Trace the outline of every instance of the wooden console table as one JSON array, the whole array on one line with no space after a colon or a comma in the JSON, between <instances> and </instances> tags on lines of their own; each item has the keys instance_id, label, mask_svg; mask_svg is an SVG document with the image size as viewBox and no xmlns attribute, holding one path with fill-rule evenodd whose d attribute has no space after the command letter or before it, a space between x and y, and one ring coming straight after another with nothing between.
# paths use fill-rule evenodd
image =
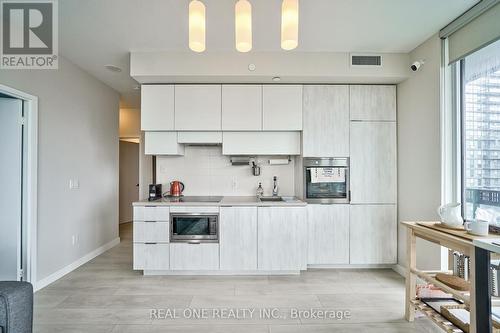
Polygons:
<instances>
[{"instance_id":1,"label":"wooden console table","mask_svg":"<svg viewBox=\"0 0 500 333\"><path fill-rule=\"evenodd\" d=\"M416 298L416 281L418 277L432 284L462 301L470 308L470 333L483 333L491 331L491 306L489 290L489 266L490 256L489 252L477 247L473 244L474 239L493 238L500 238L500 236L490 234L485 237L478 237L467 234L463 231L435 227L436 222L401 222L407 229L407 264L406 287L405 318L409 321L413 321L416 309L419 309L446 332L462 332L462 331ZM470 292L464 292L453 289L433 278L437 272L421 271L416 268L416 237L435 243L452 250L460 252L470 257L470 272L469 279L471 286Z\"/></svg>"}]
</instances>

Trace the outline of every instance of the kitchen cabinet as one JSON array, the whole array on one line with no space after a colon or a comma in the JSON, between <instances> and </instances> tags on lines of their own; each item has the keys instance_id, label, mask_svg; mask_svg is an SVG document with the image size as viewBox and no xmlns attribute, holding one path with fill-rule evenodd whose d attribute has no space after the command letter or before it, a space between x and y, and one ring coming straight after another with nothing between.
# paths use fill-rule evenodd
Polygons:
<instances>
[{"instance_id":1,"label":"kitchen cabinet","mask_svg":"<svg viewBox=\"0 0 500 333\"><path fill-rule=\"evenodd\" d=\"M350 131L350 177L351 203L356 204L395 204L397 199L396 195L397 177L396 142L396 122L351 122Z\"/></svg>"},{"instance_id":2,"label":"kitchen cabinet","mask_svg":"<svg viewBox=\"0 0 500 333\"><path fill-rule=\"evenodd\" d=\"M177 132L145 132L145 155L184 155L184 146L178 143Z\"/></svg>"},{"instance_id":3,"label":"kitchen cabinet","mask_svg":"<svg viewBox=\"0 0 500 333\"><path fill-rule=\"evenodd\" d=\"M306 268L307 255L307 218L306 207L258 207L258 269L266 271L280 270L291 271L298 271Z\"/></svg>"},{"instance_id":4,"label":"kitchen cabinet","mask_svg":"<svg viewBox=\"0 0 500 333\"><path fill-rule=\"evenodd\" d=\"M304 100L303 103L303 157L349 157L349 126L350 122L349 113L349 87L346 85L306 85L303 89Z\"/></svg>"},{"instance_id":5,"label":"kitchen cabinet","mask_svg":"<svg viewBox=\"0 0 500 333\"><path fill-rule=\"evenodd\" d=\"M221 131L221 85L175 85L175 130L184 131Z\"/></svg>"},{"instance_id":6,"label":"kitchen cabinet","mask_svg":"<svg viewBox=\"0 0 500 333\"><path fill-rule=\"evenodd\" d=\"M208 132L202 131L204 132L178 132L178 143L183 144L218 144L222 143L222 132Z\"/></svg>"},{"instance_id":7,"label":"kitchen cabinet","mask_svg":"<svg viewBox=\"0 0 500 333\"><path fill-rule=\"evenodd\" d=\"M308 264L324 265L343 264L349 264L349 205L334 204L332 205L321 205L311 204L307 206L308 230Z\"/></svg>"},{"instance_id":8,"label":"kitchen cabinet","mask_svg":"<svg viewBox=\"0 0 500 333\"><path fill-rule=\"evenodd\" d=\"M263 131L302 131L302 85L263 85L263 101L262 105L263 119Z\"/></svg>"},{"instance_id":9,"label":"kitchen cabinet","mask_svg":"<svg viewBox=\"0 0 500 333\"><path fill-rule=\"evenodd\" d=\"M169 270L169 243L133 243L133 270Z\"/></svg>"},{"instance_id":10,"label":"kitchen cabinet","mask_svg":"<svg viewBox=\"0 0 500 333\"><path fill-rule=\"evenodd\" d=\"M396 205L350 205L350 264L395 264L397 261L397 228Z\"/></svg>"},{"instance_id":11,"label":"kitchen cabinet","mask_svg":"<svg viewBox=\"0 0 500 333\"><path fill-rule=\"evenodd\" d=\"M222 85L222 130L229 131L258 131L262 130L262 85Z\"/></svg>"},{"instance_id":12,"label":"kitchen cabinet","mask_svg":"<svg viewBox=\"0 0 500 333\"><path fill-rule=\"evenodd\" d=\"M396 86L392 85L350 85L350 114L351 120L372 121L396 121Z\"/></svg>"},{"instance_id":13,"label":"kitchen cabinet","mask_svg":"<svg viewBox=\"0 0 500 333\"><path fill-rule=\"evenodd\" d=\"M133 221L133 238L134 242L140 242L144 243L149 242L160 242L169 243L169 222L158 222L154 221L150 222Z\"/></svg>"},{"instance_id":14,"label":"kitchen cabinet","mask_svg":"<svg viewBox=\"0 0 500 333\"><path fill-rule=\"evenodd\" d=\"M257 270L257 207L220 207L220 229L219 233L220 239L220 269L237 271L246 270Z\"/></svg>"},{"instance_id":15,"label":"kitchen cabinet","mask_svg":"<svg viewBox=\"0 0 500 333\"><path fill-rule=\"evenodd\" d=\"M207 243L194 244L186 243L170 243L170 270L219 270L219 244Z\"/></svg>"},{"instance_id":16,"label":"kitchen cabinet","mask_svg":"<svg viewBox=\"0 0 500 333\"><path fill-rule=\"evenodd\" d=\"M170 210L168 206L133 206L133 217L134 221L148 221L169 222L169 214Z\"/></svg>"},{"instance_id":17,"label":"kitchen cabinet","mask_svg":"<svg viewBox=\"0 0 500 333\"><path fill-rule=\"evenodd\" d=\"M300 132L223 132L223 138L222 151L223 155L300 155Z\"/></svg>"},{"instance_id":18,"label":"kitchen cabinet","mask_svg":"<svg viewBox=\"0 0 500 333\"><path fill-rule=\"evenodd\" d=\"M146 131L163 131L174 130L174 85L142 85L141 90L141 130Z\"/></svg>"}]
</instances>

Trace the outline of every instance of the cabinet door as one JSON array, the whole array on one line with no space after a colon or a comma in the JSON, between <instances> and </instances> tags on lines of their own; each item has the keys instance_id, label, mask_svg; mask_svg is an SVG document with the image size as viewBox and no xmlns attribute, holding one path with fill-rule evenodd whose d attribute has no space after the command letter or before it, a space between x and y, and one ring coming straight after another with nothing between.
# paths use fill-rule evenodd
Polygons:
<instances>
[{"instance_id":1,"label":"cabinet door","mask_svg":"<svg viewBox=\"0 0 500 333\"><path fill-rule=\"evenodd\" d=\"M175 130L196 130L200 131L221 130L221 85L175 85Z\"/></svg>"},{"instance_id":2,"label":"cabinet door","mask_svg":"<svg viewBox=\"0 0 500 333\"><path fill-rule=\"evenodd\" d=\"M350 205L350 264L395 264L397 261L397 230L396 205Z\"/></svg>"},{"instance_id":3,"label":"cabinet door","mask_svg":"<svg viewBox=\"0 0 500 333\"><path fill-rule=\"evenodd\" d=\"M350 168L351 202L356 204L363 203L371 204L378 203L396 204L397 163L396 156L396 122L351 122L350 137Z\"/></svg>"},{"instance_id":4,"label":"cabinet door","mask_svg":"<svg viewBox=\"0 0 500 333\"><path fill-rule=\"evenodd\" d=\"M169 243L133 243L133 270L169 270Z\"/></svg>"},{"instance_id":5,"label":"cabinet door","mask_svg":"<svg viewBox=\"0 0 500 333\"><path fill-rule=\"evenodd\" d=\"M183 155L185 150L184 145L178 144L177 137L177 132L145 132L145 155Z\"/></svg>"},{"instance_id":6,"label":"cabinet door","mask_svg":"<svg viewBox=\"0 0 500 333\"><path fill-rule=\"evenodd\" d=\"M141 90L141 130L146 131L174 130L174 85L142 85Z\"/></svg>"},{"instance_id":7,"label":"cabinet door","mask_svg":"<svg viewBox=\"0 0 500 333\"><path fill-rule=\"evenodd\" d=\"M169 243L169 222L147 222L133 221L133 242L160 242Z\"/></svg>"},{"instance_id":8,"label":"cabinet door","mask_svg":"<svg viewBox=\"0 0 500 333\"><path fill-rule=\"evenodd\" d=\"M348 86L325 85L308 85L304 87L303 122L303 157L349 157L349 90Z\"/></svg>"},{"instance_id":9,"label":"cabinet door","mask_svg":"<svg viewBox=\"0 0 500 333\"><path fill-rule=\"evenodd\" d=\"M371 120L396 121L396 87L392 85L352 85L350 88L350 110L351 120Z\"/></svg>"},{"instance_id":10,"label":"cabinet door","mask_svg":"<svg viewBox=\"0 0 500 333\"><path fill-rule=\"evenodd\" d=\"M278 130L293 131L302 131L302 85L263 85L263 130L268 131Z\"/></svg>"},{"instance_id":11,"label":"cabinet door","mask_svg":"<svg viewBox=\"0 0 500 333\"><path fill-rule=\"evenodd\" d=\"M222 130L227 130L258 131L262 130L262 85L222 85Z\"/></svg>"},{"instance_id":12,"label":"cabinet door","mask_svg":"<svg viewBox=\"0 0 500 333\"><path fill-rule=\"evenodd\" d=\"M300 132L223 132L223 141L222 150L223 155L300 155Z\"/></svg>"},{"instance_id":13,"label":"cabinet door","mask_svg":"<svg viewBox=\"0 0 500 333\"><path fill-rule=\"evenodd\" d=\"M308 264L349 264L349 205L307 205L308 219L309 237L308 244Z\"/></svg>"},{"instance_id":14,"label":"cabinet door","mask_svg":"<svg viewBox=\"0 0 500 333\"><path fill-rule=\"evenodd\" d=\"M200 244L178 243L170 243L170 270L219 270L219 244L202 243Z\"/></svg>"},{"instance_id":15,"label":"cabinet door","mask_svg":"<svg viewBox=\"0 0 500 333\"><path fill-rule=\"evenodd\" d=\"M257 207L220 207L220 270L257 270Z\"/></svg>"},{"instance_id":16,"label":"cabinet door","mask_svg":"<svg viewBox=\"0 0 500 333\"><path fill-rule=\"evenodd\" d=\"M258 269L267 271L280 270L296 271L306 268L307 254L307 238L306 240L307 226L306 207L258 207Z\"/></svg>"}]
</instances>

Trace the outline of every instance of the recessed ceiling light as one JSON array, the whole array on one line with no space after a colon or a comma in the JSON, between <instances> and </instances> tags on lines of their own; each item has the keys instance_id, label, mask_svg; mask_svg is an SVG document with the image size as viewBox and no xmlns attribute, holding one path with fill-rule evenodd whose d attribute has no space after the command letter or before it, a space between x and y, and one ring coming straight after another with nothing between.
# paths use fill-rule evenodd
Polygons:
<instances>
[{"instance_id":1,"label":"recessed ceiling light","mask_svg":"<svg viewBox=\"0 0 500 333\"><path fill-rule=\"evenodd\" d=\"M104 66L105 68L112 72L119 73L117 72L122 72L122 69L120 67L113 65L109 64Z\"/></svg>"},{"instance_id":2,"label":"recessed ceiling light","mask_svg":"<svg viewBox=\"0 0 500 333\"><path fill-rule=\"evenodd\" d=\"M252 63L251 62L248 66L248 70L250 71L254 71L256 69L256 65Z\"/></svg>"},{"instance_id":3,"label":"recessed ceiling light","mask_svg":"<svg viewBox=\"0 0 500 333\"><path fill-rule=\"evenodd\" d=\"M277 76L275 77L274 78L273 76L272 81L277 82L281 81L281 78Z\"/></svg>"}]
</instances>

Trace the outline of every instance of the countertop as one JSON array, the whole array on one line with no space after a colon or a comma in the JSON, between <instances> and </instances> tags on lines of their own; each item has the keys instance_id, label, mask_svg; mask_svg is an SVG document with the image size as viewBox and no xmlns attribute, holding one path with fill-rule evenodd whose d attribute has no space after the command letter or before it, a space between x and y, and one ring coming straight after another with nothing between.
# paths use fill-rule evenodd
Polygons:
<instances>
[{"instance_id":1,"label":"countertop","mask_svg":"<svg viewBox=\"0 0 500 333\"><path fill-rule=\"evenodd\" d=\"M261 202L256 196L224 196L220 202L172 202L168 200L162 199L151 201L146 200L133 203L133 206L248 206L271 207L281 207L302 206L306 206L307 203L294 197L281 196L285 201L269 202Z\"/></svg>"}]
</instances>

